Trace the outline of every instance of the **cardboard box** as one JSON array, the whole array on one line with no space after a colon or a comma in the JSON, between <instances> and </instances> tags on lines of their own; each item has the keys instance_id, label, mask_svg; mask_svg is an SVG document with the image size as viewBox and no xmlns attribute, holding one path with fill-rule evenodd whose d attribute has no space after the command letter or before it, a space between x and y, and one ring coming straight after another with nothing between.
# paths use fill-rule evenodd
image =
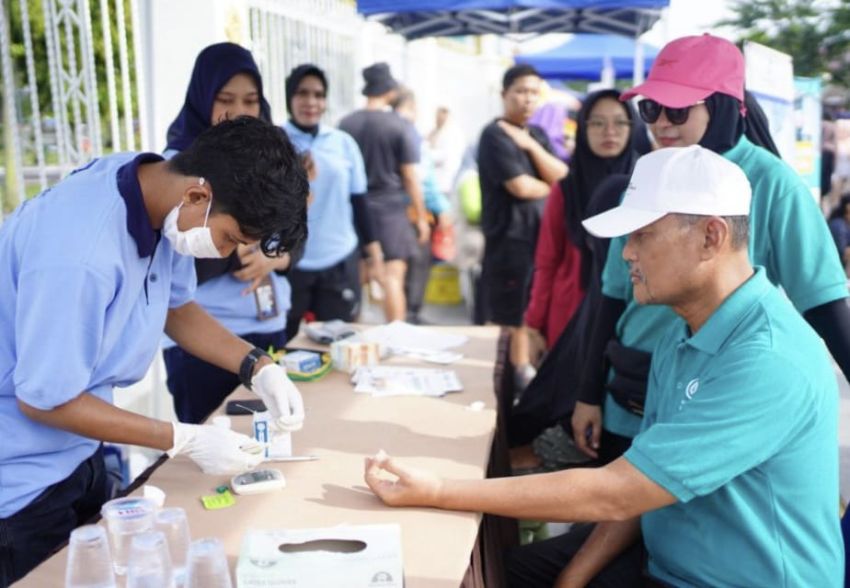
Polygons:
<instances>
[{"instance_id":1,"label":"cardboard box","mask_svg":"<svg viewBox=\"0 0 850 588\"><path fill-rule=\"evenodd\" d=\"M339 586L350 588L403 588L403 573L400 525L345 525L331 528L288 530L249 530L243 538L237 569L237 588L325 588Z\"/></svg>"}]
</instances>

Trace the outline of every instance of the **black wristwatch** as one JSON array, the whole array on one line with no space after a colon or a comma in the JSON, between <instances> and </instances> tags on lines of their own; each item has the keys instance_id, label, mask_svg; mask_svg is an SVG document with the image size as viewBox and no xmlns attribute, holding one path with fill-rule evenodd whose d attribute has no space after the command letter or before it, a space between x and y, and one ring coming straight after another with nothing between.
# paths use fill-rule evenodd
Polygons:
<instances>
[{"instance_id":1,"label":"black wristwatch","mask_svg":"<svg viewBox=\"0 0 850 588\"><path fill-rule=\"evenodd\" d=\"M270 357L267 353L258 347L254 347L245 357L242 361L239 370L239 378L241 382L247 389L251 390L252 387L251 382L255 366L261 357Z\"/></svg>"}]
</instances>

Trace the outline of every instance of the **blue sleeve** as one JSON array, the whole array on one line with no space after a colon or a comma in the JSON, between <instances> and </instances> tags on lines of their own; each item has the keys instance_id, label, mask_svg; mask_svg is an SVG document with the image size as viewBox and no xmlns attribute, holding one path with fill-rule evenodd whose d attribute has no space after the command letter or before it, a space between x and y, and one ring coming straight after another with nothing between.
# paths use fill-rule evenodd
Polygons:
<instances>
[{"instance_id":1,"label":"blue sleeve","mask_svg":"<svg viewBox=\"0 0 850 588\"><path fill-rule=\"evenodd\" d=\"M21 273L18 280L18 304L15 320L15 351L17 358L13 375L16 397L39 410L50 410L79 396L89 386L100 355L106 318L115 293L115 284L105 276L83 265L58 264L54 266L29 269Z\"/></svg>"},{"instance_id":2,"label":"blue sleeve","mask_svg":"<svg viewBox=\"0 0 850 588\"><path fill-rule=\"evenodd\" d=\"M351 173L349 190L350 194L365 194L368 189L368 184L364 161L360 150L353 138L344 132L346 154L351 165Z\"/></svg>"},{"instance_id":3,"label":"blue sleeve","mask_svg":"<svg viewBox=\"0 0 850 588\"><path fill-rule=\"evenodd\" d=\"M447 199L439 189L432 158L427 150L423 150L422 155L422 160L420 164L422 173L422 184L425 207L434 214L438 215L446 211L450 208L450 204Z\"/></svg>"},{"instance_id":4,"label":"blue sleeve","mask_svg":"<svg viewBox=\"0 0 850 588\"><path fill-rule=\"evenodd\" d=\"M630 274L628 264L623 258L623 251L626 241L626 237L618 237L611 240L601 278L602 282L602 291L605 296L629 302L632 297Z\"/></svg>"},{"instance_id":5,"label":"blue sleeve","mask_svg":"<svg viewBox=\"0 0 850 588\"><path fill-rule=\"evenodd\" d=\"M739 475L756 467L771 458L813 421L805 415L813 415L816 405L810 382L800 370L791 365L788 359L762 349L740 350L716 361L717 368L699 378L682 384L682 389L670 390L674 382L660 380L650 394L664 395L666 403L676 402L677 406L672 416L651 424L635 438L625 457L631 464L683 502L711 493Z\"/></svg>"},{"instance_id":6,"label":"blue sleeve","mask_svg":"<svg viewBox=\"0 0 850 588\"><path fill-rule=\"evenodd\" d=\"M777 166L768 174L763 174L758 183L753 189L754 195L763 190L776 191L772 209L766 212L770 217L769 229L772 254L766 264L786 293L799 312L803 312L826 303L848 296L846 276L824 217L804 183L783 162L779 162L782 167Z\"/></svg>"},{"instance_id":7,"label":"blue sleeve","mask_svg":"<svg viewBox=\"0 0 850 588\"><path fill-rule=\"evenodd\" d=\"M189 256L184 256L173 252L172 269L172 278L170 295L169 300L169 308L176 308L189 302L193 299L197 284L194 259Z\"/></svg>"}]
</instances>

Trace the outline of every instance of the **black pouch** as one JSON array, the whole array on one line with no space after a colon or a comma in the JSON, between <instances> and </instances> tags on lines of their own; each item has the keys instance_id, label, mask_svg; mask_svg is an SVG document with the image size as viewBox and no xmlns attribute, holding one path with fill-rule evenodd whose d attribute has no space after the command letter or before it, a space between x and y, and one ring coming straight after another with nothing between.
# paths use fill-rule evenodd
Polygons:
<instances>
[{"instance_id":1,"label":"black pouch","mask_svg":"<svg viewBox=\"0 0 850 588\"><path fill-rule=\"evenodd\" d=\"M611 340L606 347L605 355L614 371L614 376L607 388L616 402L629 411L639 416L643 416L647 386L652 354L633 348L625 346L616 340Z\"/></svg>"}]
</instances>

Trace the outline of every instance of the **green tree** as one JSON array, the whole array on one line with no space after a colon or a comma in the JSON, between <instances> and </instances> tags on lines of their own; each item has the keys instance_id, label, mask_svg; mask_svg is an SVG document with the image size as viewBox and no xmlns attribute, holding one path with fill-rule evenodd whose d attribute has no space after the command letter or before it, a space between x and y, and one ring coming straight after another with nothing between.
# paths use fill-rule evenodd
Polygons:
<instances>
[{"instance_id":1,"label":"green tree","mask_svg":"<svg viewBox=\"0 0 850 588\"><path fill-rule=\"evenodd\" d=\"M850 0L736 0L730 7L733 16L717 24L721 26L732 26L740 32L739 41L751 40L793 56L795 75L819 77L827 73L834 84L850 87L850 70L846 56L850 47L850 36L847 32L850 25Z\"/></svg>"},{"instance_id":2,"label":"green tree","mask_svg":"<svg viewBox=\"0 0 850 588\"><path fill-rule=\"evenodd\" d=\"M27 0L30 22L40 109L43 116L54 116L50 90L49 68L46 45L43 0ZM101 5L99 0L88 0L91 19L99 109L105 141L109 134L109 126L106 122L109 113L108 106L108 92L106 83L106 50L102 22ZM10 12L11 48L13 58L16 84L18 90L27 85L25 48L19 0L4 0L4 4L8 4ZM115 4L116 0L109 0L109 7L113 55L119 115L124 116L123 90L120 82L118 44L118 25ZM135 57L131 34L132 29L130 0L120 0L124 3L125 25L127 33L128 57L131 81L131 97L134 113L136 104L135 87ZM63 58L67 64L67 40L63 29L60 39L60 46ZM82 54L79 39L75 39L77 67L82 63ZM29 103L25 99L22 103L25 113L29 111Z\"/></svg>"}]
</instances>

